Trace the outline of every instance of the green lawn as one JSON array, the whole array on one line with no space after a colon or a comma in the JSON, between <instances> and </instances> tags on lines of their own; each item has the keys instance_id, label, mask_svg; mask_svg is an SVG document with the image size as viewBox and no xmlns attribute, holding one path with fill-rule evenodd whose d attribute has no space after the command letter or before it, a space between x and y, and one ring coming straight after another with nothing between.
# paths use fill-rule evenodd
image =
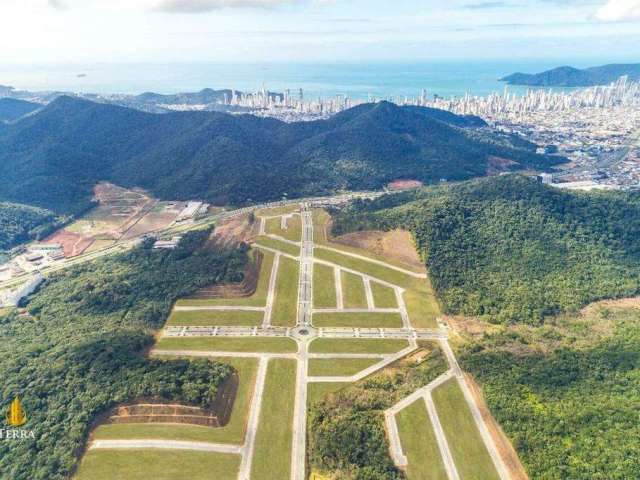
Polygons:
<instances>
[{"instance_id":1,"label":"green lawn","mask_svg":"<svg viewBox=\"0 0 640 480\"><path fill-rule=\"evenodd\" d=\"M173 311L166 325L183 326L259 326L263 323L264 312L256 311L225 311L202 310L198 311Z\"/></svg>"},{"instance_id":2,"label":"green lawn","mask_svg":"<svg viewBox=\"0 0 640 480\"><path fill-rule=\"evenodd\" d=\"M300 207L299 204L292 204L279 207L268 208L256 210L255 215L257 217L262 217L279 216L294 212L299 211Z\"/></svg>"},{"instance_id":3,"label":"green lawn","mask_svg":"<svg viewBox=\"0 0 640 480\"><path fill-rule=\"evenodd\" d=\"M334 268L326 265L316 263L313 267L313 298L314 308L336 308L337 304L336 295Z\"/></svg>"},{"instance_id":4,"label":"green lawn","mask_svg":"<svg viewBox=\"0 0 640 480\"><path fill-rule=\"evenodd\" d=\"M265 236L259 236L256 240L256 244L260 245L283 252L296 257L300 255L300 247L283 241Z\"/></svg>"},{"instance_id":5,"label":"green lawn","mask_svg":"<svg viewBox=\"0 0 640 480\"><path fill-rule=\"evenodd\" d=\"M224 363L229 364L236 369L239 377L239 385L230 420L224 427L216 428L198 426L174 424L107 424L99 426L93 433L94 439L164 439L190 441L198 441L220 443L229 443L241 445L244 441L245 428L254 387L257 369L257 359L247 358L229 358L225 357L214 359Z\"/></svg>"},{"instance_id":6,"label":"green lawn","mask_svg":"<svg viewBox=\"0 0 640 480\"><path fill-rule=\"evenodd\" d=\"M240 463L240 456L205 452L180 450L90 450L82 461L75 480L173 480L177 479L202 480L211 480L214 471L216 480L236 480Z\"/></svg>"},{"instance_id":7,"label":"green lawn","mask_svg":"<svg viewBox=\"0 0 640 480\"><path fill-rule=\"evenodd\" d=\"M406 287L410 286L410 281L413 277L393 269L361 259L353 257L319 247L314 250L314 256L319 259L331 262L345 267L371 276L396 285Z\"/></svg>"},{"instance_id":8,"label":"green lawn","mask_svg":"<svg viewBox=\"0 0 640 480\"><path fill-rule=\"evenodd\" d=\"M374 300L374 304L376 308L398 308L397 302L394 289L381 284L377 282L371 282L371 287L373 295Z\"/></svg>"},{"instance_id":9,"label":"green lawn","mask_svg":"<svg viewBox=\"0 0 640 480\"><path fill-rule=\"evenodd\" d=\"M431 286L429 279L412 279L411 283L412 287L406 290L403 296L411 324L415 328L438 328L437 319L441 314L439 305Z\"/></svg>"},{"instance_id":10,"label":"green lawn","mask_svg":"<svg viewBox=\"0 0 640 480\"><path fill-rule=\"evenodd\" d=\"M325 229L331 217L325 210L321 209L314 209L312 213L313 222L314 228L314 244L327 244L327 238Z\"/></svg>"},{"instance_id":11,"label":"green lawn","mask_svg":"<svg viewBox=\"0 0 640 480\"><path fill-rule=\"evenodd\" d=\"M340 327L363 328L402 328L402 319L399 313L388 313L317 313L313 314L313 323L314 327Z\"/></svg>"},{"instance_id":12,"label":"green lawn","mask_svg":"<svg viewBox=\"0 0 640 480\"><path fill-rule=\"evenodd\" d=\"M295 399L296 371L297 364L296 360L276 359L271 359L268 366L260 419L256 437L256 442L251 475L252 480L282 480L290 477L293 430L293 416Z\"/></svg>"},{"instance_id":13,"label":"green lawn","mask_svg":"<svg viewBox=\"0 0 640 480\"><path fill-rule=\"evenodd\" d=\"M317 402L322 400L328 394L336 392L352 384L348 382L314 382L308 384L307 389L307 405L311 405Z\"/></svg>"},{"instance_id":14,"label":"green lawn","mask_svg":"<svg viewBox=\"0 0 640 480\"><path fill-rule=\"evenodd\" d=\"M403 450L408 460L408 466L406 472L408 480L444 480L448 479L437 443L435 435L426 407L424 400L420 398L412 404L399 412L396 416L397 424Z\"/></svg>"},{"instance_id":15,"label":"green lawn","mask_svg":"<svg viewBox=\"0 0 640 480\"><path fill-rule=\"evenodd\" d=\"M312 353L347 353L364 354L368 353L375 354L390 354L395 353L409 346L408 341L401 339L347 339L325 338L318 338L311 342L309 350Z\"/></svg>"},{"instance_id":16,"label":"green lawn","mask_svg":"<svg viewBox=\"0 0 640 480\"><path fill-rule=\"evenodd\" d=\"M278 353L293 353L297 352L297 345L295 341L289 338L281 337L198 337L167 337L161 339L156 345L157 350L183 350L206 351L241 352Z\"/></svg>"},{"instance_id":17,"label":"green lawn","mask_svg":"<svg viewBox=\"0 0 640 480\"><path fill-rule=\"evenodd\" d=\"M369 358L365 359L310 359L308 366L308 376L352 376L381 361L382 359Z\"/></svg>"},{"instance_id":18,"label":"green lawn","mask_svg":"<svg viewBox=\"0 0 640 480\"><path fill-rule=\"evenodd\" d=\"M289 240L298 242L301 241L302 227L301 217L299 215L295 215L287 219L287 228L283 229L281 227L281 219L277 218L267 219L265 227L266 233L280 236Z\"/></svg>"},{"instance_id":19,"label":"green lawn","mask_svg":"<svg viewBox=\"0 0 640 480\"><path fill-rule=\"evenodd\" d=\"M480 435L462 392L456 379L451 379L434 390L432 396L456 466L462 480L500 480L496 470Z\"/></svg>"},{"instance_id":20,"label":"green lawn","mask_svg":"<svg viewBox=\"0 0 640 480\"><path fill-rule=\"evenodd\" d=\"M271 251L262 250L263 258L260 270L260 275L256 289L253 295L248 297L221 299L182 299L177 301L175 305L186 306L204 306L208 305L217 306L265 306L271 272L275 255ZM255 249L250 253L253 257L259 250Z\"/></svg>"},{"instance_id":21,"label":"green lawn","mask_svg":"<svg viewBox=\"0 0 640 480\"><path fill-rule=\"evenodd\" d=\"M367 303L365 289L363 279L361 276L353 274L349 272L341 271L341 277L343 298L344 308L367 308L368 304Z\"/></svg>"},{"instance_id":22,"label":"green lawn","mask_svg":"<svg viewBox=\"0 0 640 480\"><path fill-rule=\"evenodd\" d=\"M281 257L277 279L275 297L271 320L271 324L275 326L295 326L297 322L298 289L299 285L299 263L292 259L285 257Z\"/></svg>"}]
</instances>

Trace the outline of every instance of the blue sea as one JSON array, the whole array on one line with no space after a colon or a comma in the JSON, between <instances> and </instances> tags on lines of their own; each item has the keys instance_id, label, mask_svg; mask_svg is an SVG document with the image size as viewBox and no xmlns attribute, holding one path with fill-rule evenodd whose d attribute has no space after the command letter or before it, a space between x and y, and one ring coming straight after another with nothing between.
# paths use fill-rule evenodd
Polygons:
<instances>
[{"instance_id":1,"label":"blue sea","mask_svg":"<svg viewBox=\"0 0 640 480\"><path fill-rule=\"evenodd\" d=\"M500 77L516 72L535 73L564 64L580 67L599 64L596 60L589 62L528 61L470 61L395 63L314 63L228 64L194 63L160 64L119 64L111 63L52 65L14 65L0 64L0 84L26 90L56 90L89 93L121 93L134 94L150 91L161 93L173 93L199 90L203 88L233 88L243 91L255 91L263 87L273 91L290 90L297 93L301 87L307 99L332 97L339 94L355 98L365 99L371 96L379 98L394 96L418 96L423 88L430 96L436 94L441 96L482 95L504 91L504 83L497 81ZM511 92L524 92L522 87L510 87Z\"/></svg>"}]
</instances>

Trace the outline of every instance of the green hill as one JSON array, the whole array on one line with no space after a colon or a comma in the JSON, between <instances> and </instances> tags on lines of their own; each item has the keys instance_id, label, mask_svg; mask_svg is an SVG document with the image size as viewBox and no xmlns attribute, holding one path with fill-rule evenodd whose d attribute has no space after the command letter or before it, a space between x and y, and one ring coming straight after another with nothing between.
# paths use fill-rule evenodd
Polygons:
<instances>
[{"instance_id":1,"label":"green hill","mask_svg":"<svg viewBox=\"0 0 640 480\"><path fill-rule=\"evenodd\" d=\"M535 179L516 175L509 175L448 186L430 188L414 193L384 197L372 203L360 203L341 212L335 219L335 234L360 229L405 227L413 232L419 249L428 267L433 285L447 313L484 316L498 322L539 322L547 316L578 309L589 302L605 298L631 296L640 292L640 192L573 193L540 184Z\"/></svg>"},{"instance_id":2,"label":"green hill","mask_svg":"<svg viewBox=\"0 0 640 480\"><path fill-rule=\"evenodd\" d=\"M24 205L0 202L0 251L9 249L20 243L33 239L41 239L51 232L64 221L52 212L47 210Z\"/></svg>"},{"instance_id":3,"label":"green hill","mask_svg":"<svg viewBox=\"0 0 640 480\"><path fill-rule=\"evenodd\" d=\"M458 180L481 176L494 167L496 159L514 169L531 167L543 169L564 160L558 157L535 155L535 145L490 131L478 117L462 117L438 110L397 106L386 102L362 105L336 115L328 120L287 124L274 119L212 112L185 112L154 114L62 96L39 113L0 130L0 200L37 205L62 213L75 213L89 206L93 185L102 179L127 187L142 186L163 199L202 199L219 204L255 201L279 198L285 193L291 196L327 193L343 189L377 188L397 178L412 178L429 183L443 178Z\"/></svg>"},{"instance_id":4,"label":"green hill","mask_svg":"<svg viewBox=\"0 0 640 480\"><path fill-rule=\"evenodd\" d=\"M17 99L7 98L0 98L0 123L14 121L43 107L42 105Z\"/></svg>"},{"instance_id":5,"label":"green hill","mask_svg":"<svg viewBox=\"0 0 640 480\"><path fill-rule=\"evenodd\" d=\"M500 81L504 81L511 85L546 86L571 87L582 87L598 85L605 85L617 80L622 76L626 75L632 80L640 80L640 64L611 64L602 66L594 67L584 69L578 69L567 66L558 67L547 71L535 74L515 73L500 79Z\"/></svg>"}]
</instances>

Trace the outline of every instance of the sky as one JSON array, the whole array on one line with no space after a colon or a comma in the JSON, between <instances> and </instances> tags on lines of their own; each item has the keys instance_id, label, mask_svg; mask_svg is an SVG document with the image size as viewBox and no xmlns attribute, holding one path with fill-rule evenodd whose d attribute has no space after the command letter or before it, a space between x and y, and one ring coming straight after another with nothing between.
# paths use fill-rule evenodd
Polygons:
<instances>
[{"instance_id":1,"label":"sky","mask_svg":"<svg viewBox=\"0 0 640 480\"><path fill-rule=\"evenodd\" d=\"M33 63L122 62L220 62L347 62L531 58L535 59L583 59L586 64L590 58L640 62L640 0L340 0L0 0L0 64Z\"/></svg>"}]
</instances>

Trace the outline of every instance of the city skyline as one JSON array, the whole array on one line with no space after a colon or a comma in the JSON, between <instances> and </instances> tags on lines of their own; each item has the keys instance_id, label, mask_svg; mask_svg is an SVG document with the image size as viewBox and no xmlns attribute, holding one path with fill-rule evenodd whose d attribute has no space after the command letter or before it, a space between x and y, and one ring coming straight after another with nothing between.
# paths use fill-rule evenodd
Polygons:
<instances>
[{"instance_id":1,"label":"city skyline","mask_svg":"<svg viewBox=\"0 0 640 480\"><path fill-rule=\"evenodd\" d=\"M570 0L502 1L459 1L447 2L404 0L393 2L353 0L137 0L133 1L77 0L0 0L2 17L10 19L0 32L0 43L12 46L0 53L2 63L53 63L103 61L120 62L246 62L469 59L534 58L589 60L607 56L615 61L634 61L640 36L640 0L592 0L580 2Z\"/></svg>"}]
</instances>

